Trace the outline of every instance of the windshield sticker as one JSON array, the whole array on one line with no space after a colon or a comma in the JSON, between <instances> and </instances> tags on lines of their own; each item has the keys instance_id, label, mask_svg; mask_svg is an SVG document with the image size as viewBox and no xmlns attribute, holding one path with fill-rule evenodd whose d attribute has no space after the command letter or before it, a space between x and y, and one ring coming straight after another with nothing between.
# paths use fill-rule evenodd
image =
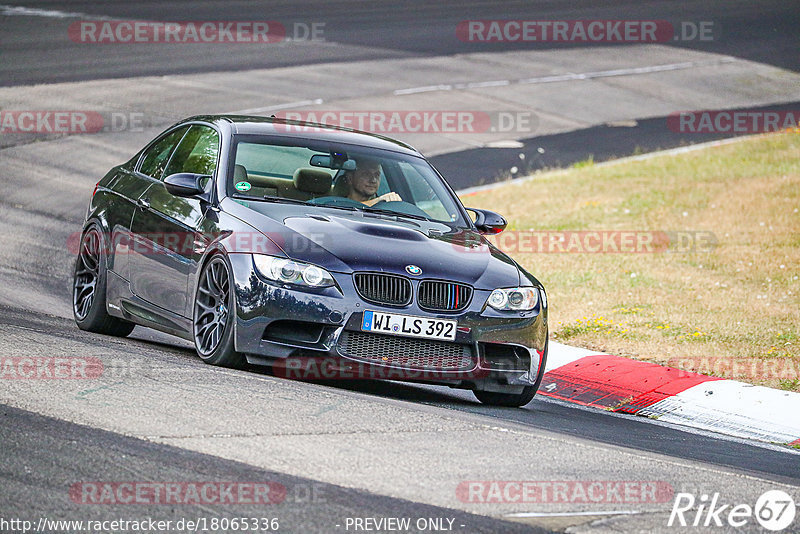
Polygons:
<instances>
[{"instance_id":1,"label":"windshield sticker","mask_svg":"<svg viewBox=\"0 0 800 534\"><path fill-rule=\"evenodd\" d=\"M243 192L249 191L251 189L251 185L249 182L245 181L241 181L237 183L236 182L235 187L238 191Z\"/></svg>"}]
</instances>

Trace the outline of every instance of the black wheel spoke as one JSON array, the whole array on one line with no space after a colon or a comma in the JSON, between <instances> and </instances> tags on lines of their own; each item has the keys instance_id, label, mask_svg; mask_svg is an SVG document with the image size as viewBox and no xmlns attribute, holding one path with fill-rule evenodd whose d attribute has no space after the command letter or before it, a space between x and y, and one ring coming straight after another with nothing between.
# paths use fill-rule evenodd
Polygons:
<instances>
[{"instance_id":1,"label":"black wheel spoke","mask_svg":"<svg viewBox=\"0 0 800 534\"><path fill-rule=\"evenodd\" d=\"M212 322L208 322L198 327L197 330L198 335L202 335L206 330L214 325L214 323Z\"/></svg>"},{"instance_id":2,"label":"black wheel spoke","mask_svg":"<svg viewBox=\"0 0 800 534\"><path fill-rule=\"evenodd\" d=\"M79 320L85 319L88 315L93 304L100 272L100 249L101 239L98 231L92 227L83 237L74 276L73 293L73 305L75 313Z\"/></svg>"},{"instance_id":3,"label":"black wheel spoke","mask_svg":"<svg viewBox=\"0 0 800 534\"><path fill-rule=\"evenodd\" d=\"M218 339L218 324L215 324L214 328L212 329L211 330L209 336L211 345L216 346Z\"/></svg>"},{"instance_id":4,"label":"black wheel spoke","mask_svg":"<svg viewBox=\"0 0 800 534\"><path fill-rule=\"evenodd\" d=\"M207 304L199 300L198 299L197 304L204 311L212 311L216 308L215 307L213 300L210 304Z\"/></svg>"},{"instance_id":5,"label":"black wheel spoke","mask_svg":"<svg viewBox=\"0 0 800 534\"><path fill-rule=\"evenodd\" d=\"M93 279L89 279L91 280L83 281L77 281L76 284L76 288L80 291L82 291L86 289L94 289L95 284L95 280Z\"/></svg>"},{"instance_id":6,"label":"black wheel spoke","mask_svg":"<svg viewBox=\"0 0 800 534\"><path fill-rule=\"evenodd\" d=\"M77 289L77 295L76 297L79 302L83 302L87 297L91 296L94 290L94 284L86 285Z\"/></svg>"},{"instance_id":7,"label":"black wheel spoke","mask_svg":"<svg viewBox=\"0 0 800 534\"><path fill-rule=\"evenodd\" d=\"M84 316L88 313L88 309L91 305L92 299L88 298L84 298L84 299L80 301L80 314Z\"/></svg>"},{"instance_id":8,"label":"black wheel spoke","mask_svg":"<svg viewBox=\"0 0 800 534\"><path fill-rule=\"evenodd\" d=\"M79 257L82 264L84 268L81 270L84 272L93 273L97 273L97 266L93 259L88 257L88 252L84 247L81 252L83 253Z\"/></svg>"},{"instance_id":9,"label":"black wheel spoke","mask_svg":"<svg viewBox=\"0 0 800 534\"><path fill-rule=\"evenodd\" d=\"M206 348L213 347L212 340L212 335L214 331L213 325L215 324L211 323L210 326L212 326L203 332L202 339L202 346Z\"/></svg>"},{"instance_id":10,"label":"black wheel spoke","mask_svg":"<svg viewBox=\"0 0 800 534\"><path fill-rule=\"evenodd\" d=\"M196 346L201 356L208 356L215 351L221 341L229 320L227 312L230 282L228 272L223 260L215 257L206 267L201 277L195 301L194 324L194 337Z\"/></svg>"},{"instance_id":11,"label":"black wheel spoke","mask_svg":"<svg viewBox=\"0 0 800 534\"><path fill-rule=\"evenodd\" d=\"M209 271L209 276L211 284L211 288L215 295L215 296L219 296L221 293L221 289L218 280L218 274L216 268L212 265Z\"/></svg>"},{"instance_id":12,"label":"black wheel spoke","mask_svg":"<svg viewBox=\"0 0 800 534\"><path fill-rule=\"evenodd\" d=\"M198 291L204 295L213 297L214 295L213 293L201 285L198 289Z\"/></svg>"},{"instance_id":13,"label":"black wheel spoke","mask_svg":"<svg viewBox=\"0 0 800 534\"><path fill-rule=\"evenodd\" d=\"M211 318L212 319L207 322L213 322L213 309L205 309L199 316L198 314L197 320L198 324L202 324L202 319L206 317L206 316L210 316Z\"/></svg>"}]
</instances>

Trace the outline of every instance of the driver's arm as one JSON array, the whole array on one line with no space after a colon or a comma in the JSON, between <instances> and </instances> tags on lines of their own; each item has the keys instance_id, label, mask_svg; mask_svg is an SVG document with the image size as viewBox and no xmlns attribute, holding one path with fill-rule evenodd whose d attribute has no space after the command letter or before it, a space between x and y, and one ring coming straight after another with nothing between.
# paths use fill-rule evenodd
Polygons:
<instances>
[{"instance_id":1,"label":"driver's arm","mask_svg":"<svg viewBox=\"0 0 800 534\"><path fill-rule=\"evenodd\" d=\"M402 201L402 199L398 193L394 192L390 192L375 198L367 200L362 203L368 206L372 206L379 202L384 201L388 202L395 201Z\"/></svg>"}]
</instances>

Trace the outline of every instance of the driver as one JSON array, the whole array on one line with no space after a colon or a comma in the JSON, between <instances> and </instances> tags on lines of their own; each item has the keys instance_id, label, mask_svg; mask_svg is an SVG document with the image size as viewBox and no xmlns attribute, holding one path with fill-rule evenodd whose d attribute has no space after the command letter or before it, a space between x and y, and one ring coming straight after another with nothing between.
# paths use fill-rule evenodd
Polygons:
<instances>
[{"instance_id":1,"label":"driver","mask_svg":"<svg viewBox=\"0 0 800 534\"><path fill-rule=\"evenodd\" d=\"M356 169L351 171L346 171L342 178L343 184L347 186L347 198L360 202L368 206L372 206L381 201L402 201L400 195L395 192L390 192L380 196L376 196L380 184L381 176L381 166L378 160L363 157L359 158L354 158L356 162Z\"/></svg>"}]
</instances>

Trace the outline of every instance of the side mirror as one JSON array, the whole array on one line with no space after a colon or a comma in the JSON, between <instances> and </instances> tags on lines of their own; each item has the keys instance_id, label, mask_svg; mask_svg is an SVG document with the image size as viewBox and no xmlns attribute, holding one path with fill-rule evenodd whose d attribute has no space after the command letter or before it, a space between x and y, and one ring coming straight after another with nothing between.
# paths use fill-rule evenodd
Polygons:
<instances>
[{"instance_id":1,"label":"side mirror","mask_svg":"<svg viewBox=\"0 0 800 534\"><path fill-rule=\"evenodd\" d=\"M500 233L506 228L507 222L502 216L492 211L474 208L465 208L469 211L475 214L476 216L474 223L478 231L482 234L491 235Z\"/></svg>"},{"instance_id":2,"label":"side mirror","mask_svg":"<svg viewBox=\"0 0 800 534\"><path fill-rule=\"evenodd\" d=\"M180 197L192 197L204 194L203 179L211 177L206 175L191 173L177 173L169 176L164 179L164 183L167 191L173 195Z\"/></svg>"}]
</instances>

